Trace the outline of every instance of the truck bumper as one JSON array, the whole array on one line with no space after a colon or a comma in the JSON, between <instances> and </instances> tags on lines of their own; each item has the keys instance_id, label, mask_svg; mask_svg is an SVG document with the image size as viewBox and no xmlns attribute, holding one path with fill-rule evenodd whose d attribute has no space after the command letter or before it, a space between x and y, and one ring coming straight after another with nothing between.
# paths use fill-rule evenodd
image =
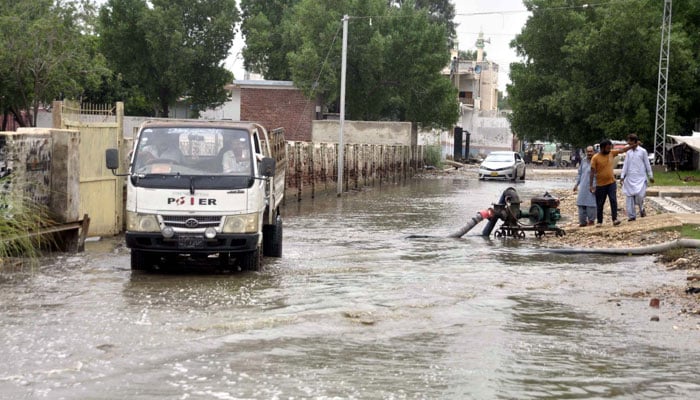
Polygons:
<instances>
[{"instance_id":1,"label":"truck bumper","mask_svg":"<svg viewBox=\"0 0 700 400\"><path fill-rule=\"evenodd\" d=\"M125 237L126 244L128 248L154 252L181 253L192 253L203 254L245 252L254 251L258 246L260 234L219 234L213 239L207 239L200 235L176 235L172 238L166 239L159 233L126 232Z\"/></svg>"}]
</instances>

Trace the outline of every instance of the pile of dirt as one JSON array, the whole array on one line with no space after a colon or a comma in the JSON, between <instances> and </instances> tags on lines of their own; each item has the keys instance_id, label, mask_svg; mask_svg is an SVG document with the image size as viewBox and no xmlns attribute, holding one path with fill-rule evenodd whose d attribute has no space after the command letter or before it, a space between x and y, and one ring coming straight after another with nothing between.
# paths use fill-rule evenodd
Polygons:
<instances>
[{"instance_id":1,"label":"pile of dirt","mask_svg":"<svg viewBox=\"0 0 700 400\"><path fill-rule=\"evenodd\" d=\"M647 199L644 206L648 215L644 218L639 217L634 221L627 221L625 209L622 202L618 200L620 225L613 225L610 214L609 203L606 203L604 214L604 222L601 226L596 225L583 227L579 227L578 218L578 208L576 204L576 195L571 191L553 191L549 193L561 200L559 207L562 219L557 225L566 231L566 235L559 237L547 235L545 240L552 245L585 248L616 248L637 247L658 244L674 240L679 238L682 221L673 215L654 208ZM624 199L624 195L619 191L617 199Z\"/></svg>"}]
</instances>

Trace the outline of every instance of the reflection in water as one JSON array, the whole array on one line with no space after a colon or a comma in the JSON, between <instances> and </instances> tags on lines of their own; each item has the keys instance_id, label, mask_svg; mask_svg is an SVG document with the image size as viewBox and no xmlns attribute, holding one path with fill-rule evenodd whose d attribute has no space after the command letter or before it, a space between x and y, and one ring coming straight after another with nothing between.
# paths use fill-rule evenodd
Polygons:
<instances>
[{"instance_id":1,"label":"reflection in water","mask_svg":"<svg viewBox=\"0 0 700 400\"><path fill-rule=\"evenodd\" d=\"M188 264L187 271L130 272L128 252L120 245L91 244L84 256L49 260L45 266L27 273L8 272L0 282L0 342L6 362L0 365L0 398L218 398L224 399L315 398L459 399L470 398L691 398L700 390L695 373L700 365L695 332L673 331L672 322L650 325L643 301L608 301L624 290L633 292L679 278L659 273L649 257L623 258L553 255L540 250L537 239L499 240L479 236L480 226L459 240L444 237L497 199L509 184L468 180L415 180L406 186L386 186L335 198L290 204L285 208L285 242L283 258L267 260L263 271L252 273L212 273ZM527 181L516 186L523 197L541 194L543 182Z\"/></svg>"}]
</instances>

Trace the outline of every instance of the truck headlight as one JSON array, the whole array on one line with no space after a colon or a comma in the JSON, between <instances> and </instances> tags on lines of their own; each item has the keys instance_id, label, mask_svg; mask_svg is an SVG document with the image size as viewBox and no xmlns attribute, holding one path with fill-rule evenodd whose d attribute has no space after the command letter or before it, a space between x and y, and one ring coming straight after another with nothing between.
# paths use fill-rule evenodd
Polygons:
<instances>
[{"instance_id":1,"label":"truck headlight","mask_svg":"<svg viewBox=\"0 0 700 400\"><path fill-rule=\"evenodd\" d=\"M258 213L251 213L249 214L245 214L228 216L226 217L222 231L224 233L254 233L258 231Z\"/></svg>"},{"instance_id":2,"label":"truck headlight","mask_svg":"<svg viewBox=\"0 0 700 400\"><path fill-rule=\"evenodd\" d=\"M127 212L126 215L127 230L135 232L159 232L161 231L156 215L152 214L141 214L133 212Z\"/></svg>"}]
</instances>

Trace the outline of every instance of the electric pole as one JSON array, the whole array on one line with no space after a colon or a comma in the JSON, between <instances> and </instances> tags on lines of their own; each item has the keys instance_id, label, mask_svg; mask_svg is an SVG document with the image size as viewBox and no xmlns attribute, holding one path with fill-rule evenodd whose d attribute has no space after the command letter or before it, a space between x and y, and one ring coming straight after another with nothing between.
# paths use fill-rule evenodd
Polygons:
<instances>
[{"instance_id":1,"label":"electric pole","mask_svg":"<svg viewBox=\"0 0 700 400\"><path fill-rule=\"evenodd\" d=\"M343 34L342 43L341 66L341 77L340 100L340 110L338 155L337 192L337 196L340 197L343 192L343 180L344 158L344 145L343 134L345 118L345 99L346 81L347 47L347 37L349 16L346 14L343 18Z\"/></svg>"},{"instance_id":2,"label":"electric pole","mask_svg":"<svg viewBox=\"0 0 700 400\"><path fill-rule=\"evenodd\" d=\"M666 119L667 103L668 81L669 59L672 12L672 0L664 0L663 22L662 23L660 53L659 57L658 76L657 94L655 127L654 144L654 163L657 164L660 160L662 165L666 164L665 160L666 140Z\"/></svg>"}]
</instances>

